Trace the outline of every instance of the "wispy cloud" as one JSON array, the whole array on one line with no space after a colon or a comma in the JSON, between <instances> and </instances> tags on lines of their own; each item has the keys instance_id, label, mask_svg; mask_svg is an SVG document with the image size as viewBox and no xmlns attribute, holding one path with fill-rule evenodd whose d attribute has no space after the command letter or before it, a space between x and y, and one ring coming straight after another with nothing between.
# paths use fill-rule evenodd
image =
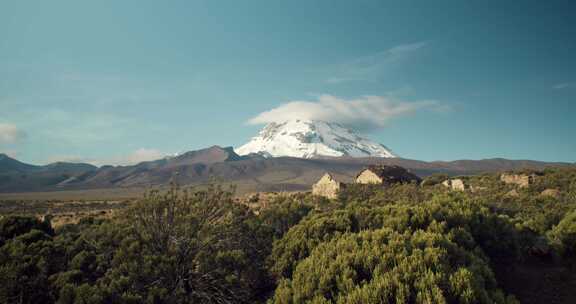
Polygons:
<instances>
[{"instance_id":1,"label":"wispy cloud","mask_svg":"<svg viewBox=\"0 0 576 304\"><path fill-rule=\"evenodd\" d=\"M316 120L338 123L360 131L369 131L380 128L385 127L389 121L395 118L411 114L423 109L441 110L446 110L447 106L433 100L405 101L392 96L364 96L360 98L348 100L330 95L322 95L315 101L290 101L268 111L263 112L252 118L247 122L251 124L262 124L274 122L282 122L295 119Z\"/></svg>"},{"instance_id":2,"label":"wispy cloud","mask_svg":"<svg viewBox=\"0 0 576 304\"><path fill-rule=\"evenodd\" d=\"M18 128L15 124L7 123L0 123L0 144L12 144L22 139L26 136L26 133Z\"/></svg>"},{"instance_id":3,"label":"wispy cloud","mask_svg":"<svg viewBox=\"0 0 576 304\"><path fill-rule=\"evenodd\" d=\"M572 88L576 88L576 82L567 82L565 83L560 83L556 84L551 88L556 89L563 89Z\"/></svg>"},{"instance_id":4,"label":"wispy cloud","mask_svg":"<svg viewBox=\"0 0 576 304\"><path fill-rule=\"evenodd\" d=\"M371 55L358 58L347 63L339 64L333 73L333 76L325 80L326 83L334 84L351 81L373 81L397 68L399 65L407 60L419 50L427 46L427 42L418 42L414 43L399 45Z\"/></svg>"},{"instance_id":5,"label":"wispy cloud","mask_svg":"<svg viewBox=\"0 0 576 304\"><path fill-rule=\"evenodd\" d=\"M135 125L134 121L130 117L122 116L116 114L103 112L87 112L69 111L62 109L51 109L37 115L35 121L31 126L35 132L44 138L50 138L58 142L62 142L68 144L76 144L86 142L103 142L120 138L126 135ZM35 111L27 114L34 115Z\"/></svg>"}]
</instances>

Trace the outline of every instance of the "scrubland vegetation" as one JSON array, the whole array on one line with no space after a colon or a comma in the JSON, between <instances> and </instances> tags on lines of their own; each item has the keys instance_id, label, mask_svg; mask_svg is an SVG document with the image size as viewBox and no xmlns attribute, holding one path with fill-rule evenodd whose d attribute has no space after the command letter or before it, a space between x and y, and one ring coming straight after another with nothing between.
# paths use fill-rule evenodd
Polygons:
<instances>
[{"instance_id":1,"label":"scrubland vegetation","mask_svg":"<svg viewBox=\"0 0 576 304\"><path fill-rule=\"evenodd\" d=\"M449 190L440 183L447 177L431 175L420 184L402 184L387 186L350 185L333 201L301 193L277 197L256 209L235 202L231 192L218 186L198 191L174 189L164 193L153 191L109 219L84 218L77 223L54 228L49 220L11 214L0 219L0 303L576 303L576 169L548 169L538 176L532 185L522 188L502 183L496 174L460 177L473 188L463 192ZM258 197L253 197L249 203L257 207Z\"/></svg>"}]
</instances>

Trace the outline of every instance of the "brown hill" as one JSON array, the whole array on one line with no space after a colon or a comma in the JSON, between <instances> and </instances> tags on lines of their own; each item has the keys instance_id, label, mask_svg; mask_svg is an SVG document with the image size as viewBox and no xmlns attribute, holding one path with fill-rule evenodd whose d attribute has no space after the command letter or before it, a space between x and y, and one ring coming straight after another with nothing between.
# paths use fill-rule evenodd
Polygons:
<instances>
[{"instance_id":1,"label":"brown hill","mask_svg":"<svg viewBox=\"0 0 576 304\"><path fill-rule=\"evenodd\" d=\"M29 168L26 170L4 170L0 161L0 192L44 191L146 187L164 185L173 180L182 185L206 183L212 178L231 183L238 184L253 191L307 190L324 172L330 172L342 181L351 181L358 171L370 165L396 165L409 169L421 178L434 173L445 173L451 175L461 175L522 169L540 169L551 166L567 166L572 165L567 163L553 163L523 160L511 160L501 159L444 161L428 162L397 158L336 158L306 159L286 157L266 158L256 155L239 157L231 147L224 148L217 146L209 148L185 153L176 157L140 163L132 166L104 166L97 169L91 165L62 163L46 166L33 166L18 162L17 167ZM14 160L6 161L11 167L15 166Z\"/></svg>"}]
</instances>

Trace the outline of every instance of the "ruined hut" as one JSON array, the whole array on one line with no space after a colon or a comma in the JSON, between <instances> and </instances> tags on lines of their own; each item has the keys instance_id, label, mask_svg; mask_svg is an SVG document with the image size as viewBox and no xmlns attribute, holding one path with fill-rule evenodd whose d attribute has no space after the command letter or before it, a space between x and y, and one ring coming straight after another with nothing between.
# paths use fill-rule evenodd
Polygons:
<instances>
[{"instance_id":1,"label":"ruined hut","mask_svg":"<svg viewBox=\"0 0 576 304\"><path fill-rule=\"evenodd\" d=\"M337 198L339 191L345 187L345 184L341 182L336 180L331 174L325 173L312 187L312 195L322 196L331 199Z\"/></svg>"},{"instance_id":2,"label":"ruined hut","mask_svg":"<svg viewBox=\"0 0 576 304\"><path fill-rule=\"evenodd\" d=\"M378 165L376 166L371 166L359 172L356 177L355 182L361 184L382 184L405 183L409 183L413 181L420 183L421 179L419 177L402 167L394 165L393 166L383 165Z\"/></svg>"},{"instance_id":3,"label":"ruined hut","mask_svg":"<svg viewBox=\"0 0 576 304\"><path fill-rule=\"evenodd\" d=\"M536 174L520 174L508 173L504 173L500 175L500 180L505 183L508 184L513 184L517 185L521 188L525 188L530 186L530 185L534 183L536 176Z\"/></svg>"},{"instance_id":4,"label":"ruined hut","mask_svg":"<svg viewBox=\"0 0 576 304\"><path fill-rule=\"evenodd\" d=\"M469 187L462 179L448 179L443 182L442 185L454 191L464 191L470 188Z\"/></svg>"}]
</instances>

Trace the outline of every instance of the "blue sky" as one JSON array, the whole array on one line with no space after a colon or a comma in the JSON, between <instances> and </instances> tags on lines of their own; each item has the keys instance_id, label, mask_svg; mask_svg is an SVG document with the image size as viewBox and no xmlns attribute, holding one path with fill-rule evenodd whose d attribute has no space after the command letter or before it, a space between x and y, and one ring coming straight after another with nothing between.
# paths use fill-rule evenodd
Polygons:
<instances>
[{"instance_id":1,"label":"blue sky","mask_svg":"<svg viewBox=\"0 0 576 304\"><path fill-rule=\"evenodd\" d=\"M496 157L576 162L576 3L570 1L359 1L1 1L0 6L0 150L24 161L40 164L58 160L89 161L97 163L128 163L165 154L197 149L213 145L240 146L263 126L248 123L260 114L296 101L315 103L324 96L330 96L344 103L365 100L367 95L379 98L384 106L404 106L410 110L373 119L371 127L362 129L369 137L386 145L402 157L425 160L479 159Z\"/></svg>"}]
</instances>

